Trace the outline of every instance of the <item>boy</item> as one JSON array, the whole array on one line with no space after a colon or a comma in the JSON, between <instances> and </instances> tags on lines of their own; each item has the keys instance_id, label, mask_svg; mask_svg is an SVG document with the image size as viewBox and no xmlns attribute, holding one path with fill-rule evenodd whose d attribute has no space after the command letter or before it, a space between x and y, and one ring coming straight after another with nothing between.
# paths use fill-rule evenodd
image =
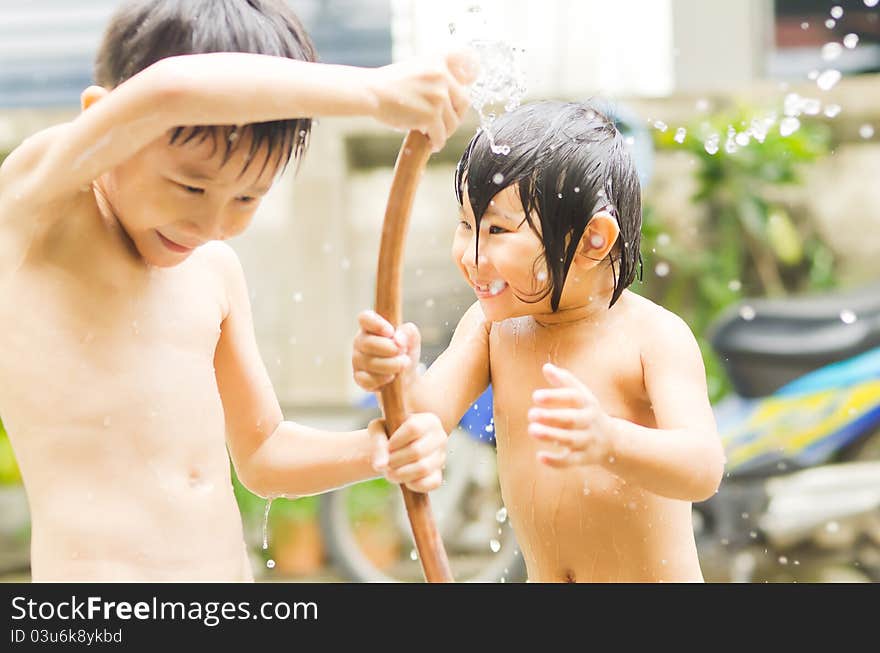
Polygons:
<instances>
[{"instance_id":1,"label":"boy","mask_svg":"<svg viewBox=\"0 0 880 653\"><path fill-rule=\"evenodd\" d=\"M82 94L83 113L71 122L50 128L25 141L0 168L0 411L21 467L32 515L32 579L85 581L248 580L252 578L230 476L229 455L243 484L262 497L313 494L384 473L388 479L424 493L440 485L446 438L436 417L416 414L387 441L380 420L354 433L326 433L285 421L256 346L244 276L233 250L220 242L246 229L260 200L291 156L296 160L305 148L312 116L370 115L393 127L421 129L439 149L468 106L464 85L472 81L468 61L451 55L440 64L400 64L372 70L316 64L308 36L282 0L144 0L126 3L112 19L96 61L97 83ZM388 463L388 451L405 454L406 464Z\"/></svg>"},{"instance_id":2,"label":"boy","mask_svg":"<svg viewBox=\"0 0 880 653\"><path fill-rule=\"evenodd\" d=\"M460 321L449 347L420 379L416 374L420 337L413 324L397 330L372 311L362 313L353 358L356 382L373 391L403 372L410 410L435 412L448 430L491 381L493 387L496 442L502 494L532 581L610 582L702 581L691 521L691 503L711 497L721 480L724 459L707 394L701 356L692 334L681 319L626 289L636 274L641 216L639 180L623 139L612 122L591 105L542 102L522 107L497 119L495 141L511 147L507 157L493 154L485 134L477 134L464 154L455 177L460 210L451 254L461 274L474 290L477 300Z\"/></svg>"}]
</instances>

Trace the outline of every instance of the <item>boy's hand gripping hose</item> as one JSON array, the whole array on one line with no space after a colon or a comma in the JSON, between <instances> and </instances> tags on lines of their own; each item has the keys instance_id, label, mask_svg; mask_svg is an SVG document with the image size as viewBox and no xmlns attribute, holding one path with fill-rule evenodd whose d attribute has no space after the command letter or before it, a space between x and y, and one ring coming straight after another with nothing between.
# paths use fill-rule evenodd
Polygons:
<instances>
[{"instance_id":1,"label":"boy's hand gripping hose","mask_svg":"<svg viewBox=\"0 0 880 653\"><path fill-rule=\"evenodd\" d=\"M378 265L376 301L375 310L396 328L400 325L402 310L402 273L405 241L415 193L431 153L430 144L426 136L416 131L409 131L398 155L384 219ZM401 484L402 492L420 561L427 582L454 582L442 541L432 514L428 495L411 491ZM407 417L400 376L381 390L387 433L392 434L400 427Z\"/></svg>"}]
</instances>

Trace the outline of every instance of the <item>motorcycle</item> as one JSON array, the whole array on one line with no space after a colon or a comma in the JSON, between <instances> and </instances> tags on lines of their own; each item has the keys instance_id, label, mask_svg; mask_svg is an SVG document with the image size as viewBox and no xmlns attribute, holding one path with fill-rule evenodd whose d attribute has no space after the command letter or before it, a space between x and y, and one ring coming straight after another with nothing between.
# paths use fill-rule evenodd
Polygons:
<instances>
[{"instance_id":1,"label":"motorcycle","mask_svg":"<svg viewBox=\"0 0 880 653\"><path fill-rule=\"evenodd\" d=\"M874 285L849 294L774 300L743 301L718 320L710 337L737 391L714 407L727 458L726 475L716 496L694 507L694 524L703 572L709 581L880 581L880 286Z\"/></svg>"}]
</instances>

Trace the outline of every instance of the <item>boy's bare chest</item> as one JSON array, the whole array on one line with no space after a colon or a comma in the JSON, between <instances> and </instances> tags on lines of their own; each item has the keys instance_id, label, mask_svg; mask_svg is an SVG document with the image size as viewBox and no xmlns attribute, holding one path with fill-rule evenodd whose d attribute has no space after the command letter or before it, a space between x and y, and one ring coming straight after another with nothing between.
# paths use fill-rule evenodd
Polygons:
<instances>
[{"instance_id":1,"label":"boy's bare chest","mask_svg":"<svg viewBox=\"0 0 880 653\"><path fill-rule=\"evenodd\" d=\"M220 411L213 374L213 354L218 339L223 307L216 284L206 286L197 269L145 272L144 276L123 281L97 278L86 280L61 268L47 265L23 268L0 288L0 413L13 431L17 427L44 433L78 431L143 429L152 421L161 421L176 413L184 425L190 416L213 417Z\"/></svg>"}]
</instances>

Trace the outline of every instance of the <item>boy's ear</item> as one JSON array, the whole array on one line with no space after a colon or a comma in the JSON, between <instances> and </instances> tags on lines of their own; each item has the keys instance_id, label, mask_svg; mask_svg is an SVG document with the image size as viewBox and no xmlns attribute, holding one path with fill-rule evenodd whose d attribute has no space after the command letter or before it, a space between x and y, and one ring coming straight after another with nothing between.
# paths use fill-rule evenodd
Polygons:
<instances>
[{"instance_id":1,"label":"boy's ear","mask_svg":"<svg viewBox=\"0 0 880 653\"><path fill-rule=\"evenodd\" d=\"M81 109L84 111L91 107L96 102L106 96L109 92L108 90L100 86L92 85L85 89L81 94Z\"/></svg>"},{"instance_id":2,"label":"boy's ear","mask_svg":"<svg viewBox=\"0 0 880 653\"><path fill-rule=\"evenodd\" d=\"M609 212L601 211L592 217L582 237L574 262L580 268L586 270L594 267L608 256L617 241L620 231L617 221Z\"/></svg>"}]
</instances>

